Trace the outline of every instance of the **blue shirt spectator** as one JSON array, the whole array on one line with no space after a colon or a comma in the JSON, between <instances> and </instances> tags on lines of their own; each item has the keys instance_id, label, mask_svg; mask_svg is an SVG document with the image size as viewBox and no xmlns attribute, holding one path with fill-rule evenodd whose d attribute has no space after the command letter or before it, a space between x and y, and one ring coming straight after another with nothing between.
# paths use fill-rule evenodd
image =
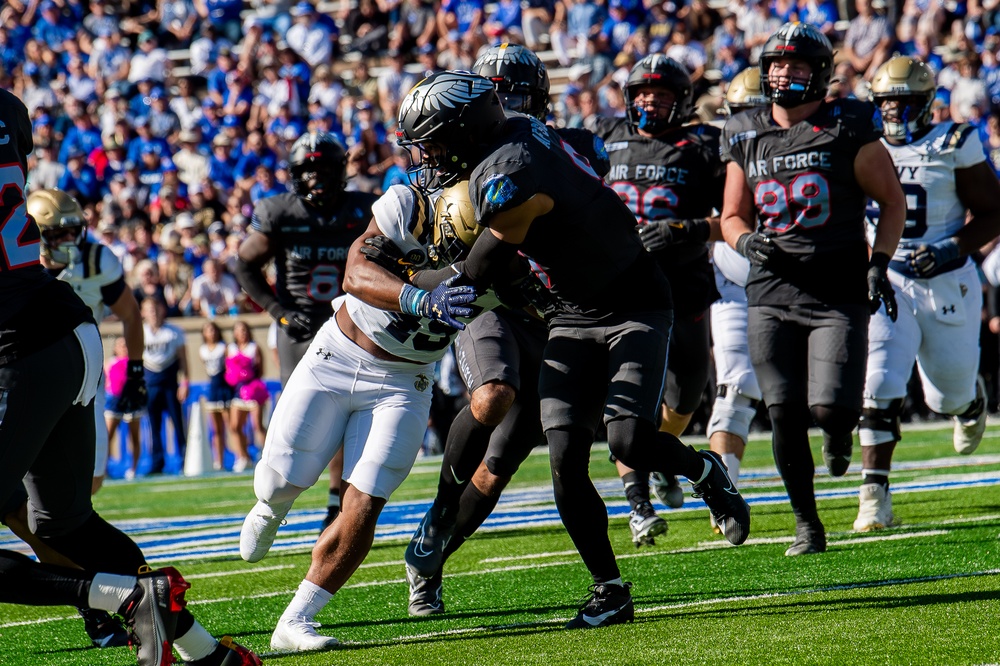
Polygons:
<instances>
[{"instance_id":1,"label":"blue shirt spectator","mask_svg":"<svg viewBox=\"0 0 1000 666\"><path fill-rule=\"evenodd\" d=\"M59 161L66 164L70 155L78 152L88 156L95 149L102 146L102 138L99 130L91 124L90 119L85 113L74 119L74 124L66 134L59 152Z\"/></svg>"},{"instance_id":2,"label":"blue shirt spectator","mask_svg":"<svg viewBox=\"0 0 1000 666\"><path fill-rule=\"evenodd\" d=\"M57 187L67 192L76 193L77 198L84 204L95 202L100 198L100 187L95 170L84 162L85 155L78 150L70 154L66 169L60 178Z\"/></svg>"},{"instance_id":3,"label":"blue shirt spectator","mask_svg":"<svg viewBox=\"0 0 1000 666\"><path fill-rule=\"evenodd\" d=\"M476 18L476 12L479 12L481 18L484 8L484 4L483 0L443 0L440 11L447 14L452 14L456 17L457 23L457 30L461 33L467 32Z\"/></svg>"}]
</instances>

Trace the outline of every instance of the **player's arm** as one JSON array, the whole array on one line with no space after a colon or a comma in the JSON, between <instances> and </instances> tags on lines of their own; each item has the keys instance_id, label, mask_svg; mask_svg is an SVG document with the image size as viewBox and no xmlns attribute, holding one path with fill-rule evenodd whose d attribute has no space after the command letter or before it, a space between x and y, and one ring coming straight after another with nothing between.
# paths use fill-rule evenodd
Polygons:
<instances>
[{"instance_id":1,"label":"player's arm","mask_svg":"<svg viewBox=\"0 0 1000 666\"><path fill-rule=\"evenodd\" d=\"M734 162L729 162L727 165L722 214L720 218L720 231L725 241L736 249L739 239L745 234L754 232L754 208L753 195L747 183L744 170Z\"/></svg>"},{"instance_id":2,"label":"player's arm","mask_svg":"<svg viewBox=\"0 0 1000 666\"><path fill-rule=\"evenodd\" d=\"M500 211L484 221L489 228L477 239L464 263L463 270L464 276L478 287L487 288L497 278L506 275L511 261L516 254L517 248L524 240L533 222L553 209L554 201L548 194L536 193L524 202L508 210Z\"/></svg>"},{"instance_id":3,"label":"player's arm","mask_svg":"<svg viewBox=\"0 0 1000 666\"><path fill-rule=\"evenodd\" d=\"M148 401L148 394L145 382L142 358L144 347L144 335L139 306L131 290L123 289L117 299L108 306L123 324L123 333L128 355L126 378L120 399L123 412L136 412L146 408Z\"/></svg>"},{"instance_id":4,"label":"player's arm","mask_svg":"<svg viewBox=\"0 0 1000 666\"><path fill-rule=\"evenodd\" d=\"M905 195L899 182L893 161L880 141L873 141L864 145L857 154L854 161L854 175L865 194L879 204L879 219L871 254L881 253L890 258L895 251L904 228L906 215Z\"/></svg>"},{"instance_id":5,"label":"player's arm","mask_svg":"<svg viewBox=\"0 0 1000 666\"><path fill-rule=\"evenodd\" d=\"M254 231L239 246L234 272L238 283L251 299L268 312L275 320L279 320L284 314L283 309L266 279L263 272L263 268L274 256L274 251L269 236L263 233Z\"/></svg>"},{"instance_id":6,"label":"player's arm","mask_svg":"<svg viewBox=\"0 0 1000 666\"><path fill-rule=\"evenodd\" d=\"M995 239L1000 233L1000 182L988 162L982 161L967 168L955 170L955 181L958 198L969 211L969 219L966 225L954 235L962 254L968 255L975 252Z\"/></svg>"}]
</instances>

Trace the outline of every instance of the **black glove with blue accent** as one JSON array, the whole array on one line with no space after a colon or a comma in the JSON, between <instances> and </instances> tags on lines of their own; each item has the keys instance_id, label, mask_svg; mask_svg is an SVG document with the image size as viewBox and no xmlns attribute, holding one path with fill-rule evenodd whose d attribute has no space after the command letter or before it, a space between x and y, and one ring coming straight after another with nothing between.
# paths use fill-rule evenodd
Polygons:
<instances>
[{"instance_id":1,"label":"black glove with blue accent","mask_svg":"<svg viewBox=\"0 0 1000 666\"><path fill-rule=\"evenodd\" d=\"M887 274L887 269L890 259L886 254L880 252L872 254L867 274L868 297L872 315L876 313L883 303L885 305L886 313L894 323L897 318L897 305L892 284Z\"/></svg>"},{"instance_id":2,"label":"black glove with blue accent","mask_svg":"<svg viewBox=\"0 0 1000 666\"><path fill-rule=\"evenodd\" d=\"M957 259L962 255L958 242L955 238L948 238L932 244L921 244L909 255L907 262L912 272L919 278L931 278L938 274L944 266Z\"/></svg>"}]
</instances>

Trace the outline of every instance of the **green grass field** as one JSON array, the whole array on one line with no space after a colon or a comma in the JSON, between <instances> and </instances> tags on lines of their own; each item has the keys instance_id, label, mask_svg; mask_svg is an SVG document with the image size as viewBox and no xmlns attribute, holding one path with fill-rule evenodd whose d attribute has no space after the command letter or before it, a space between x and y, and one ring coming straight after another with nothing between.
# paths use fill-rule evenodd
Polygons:
<instances>
[{"instance_id":1,"label":"green grass field","mask_svg":"<svg viewBox=\"0 0 1000 666\"><path fill-rule=\"evenodd\" d=\"M591 580L564 530L554 521L547 458L540 450L524 464L497 513L511 528L489 523L448 562L445 579L446 615L416 619L408 617L402 558L406 540L433 494L439 459L422 459L393 500L395 525L385 525L364 565L318 617L321 633L338 637L344 645L338 651L304 655L274 655L268 646L271 630L305 572L325 501L324 483L301 497L269 556L255 565L245 564L236 554L239 526L254 501L250 474L109 484L95 499L101 514L135 536L154 564L175 564L193 585L187 596L192 613L214 634L228 633L260 653L266 663L287 666L378 664L738 664L983 664L1000 662L1000 431L993 423L976 457L958 459L952 451L950 429L907 431L895 457L894 504L901 527L866 535L853 534L860 453L846 478L833 480L820 468L816 482L830 545L826 555L784 558L794 524L771 458L769 441L755 440L748 449L740 483L754 510L750 541L735 549L710 532L704 507L662 511L671 528L652 548L635 549L628 536L626 504L603 446L594 446L592 469L612 513L611 535L625 580L634 582L636 623L602 629L563 631L562 624L573 616ZM127 648L92 650L73 609L0 606L0 665L128 665L136 662ZM820 460L818 438L814 438L815 459ZM2 533L3 548L14 543Z\"/></svg>"}]
</instances>

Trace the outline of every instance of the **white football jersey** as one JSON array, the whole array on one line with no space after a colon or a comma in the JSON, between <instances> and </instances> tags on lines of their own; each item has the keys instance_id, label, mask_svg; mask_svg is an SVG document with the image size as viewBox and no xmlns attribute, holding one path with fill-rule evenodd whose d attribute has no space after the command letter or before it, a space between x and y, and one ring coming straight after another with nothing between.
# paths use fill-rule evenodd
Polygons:
<instances>
[{"instance_id":1,"label":"white football jersey","mask_svg":"<svg viewBox=\"0 0 1000 666\"><path fill-rule=\"evenodd\" d=\"M431 363L439 361L459 331L438 321L380 309L370 305L349 294L344 302L352 319L361 331L381 348L396 356L420 363ZM372 207L372 212L379 230L399 247L411 263L420 267L428 261L426 250L421 241L429 241L431 235L433 207L428 199L412 188L402 185L393 185ZM476 315L500 304L491 290L477 299L471 306Z\"/></svg>"},{"instance_id":2,"label":"white football jersey","mask_svg":"<svg viewBox=\"0 0 1000 666\"><path fill-rule=\"evenodd\" d=\"M957 197L954 170L967 168L984 161L986 157L976 127L963 123L946 122L934 126L926 135L910 144L895 146L882 139L894 163L906 197L907 215L905 227L894 260L905 261L910 251L920 244L934 242L953 236L966 222L966 209ZM869 202L867 228L869 244L873 243L878 219L877 203Z\"/></svg>"},{"instance_id":3,"label":"white football jersey","mask_svg":"<svg viewBox=\"0 0 1000 666\"><path fill-rule=\"evenodd\" d=\"M118 258L110 248L97 243L85 243L81 249L79 262L67 266L57 275L58 279L69 283L87 306L91 308L95 321L99 323L104 319L105 307L102 289L123 279L123 268Z\"/></svg>"}]
</instances>

